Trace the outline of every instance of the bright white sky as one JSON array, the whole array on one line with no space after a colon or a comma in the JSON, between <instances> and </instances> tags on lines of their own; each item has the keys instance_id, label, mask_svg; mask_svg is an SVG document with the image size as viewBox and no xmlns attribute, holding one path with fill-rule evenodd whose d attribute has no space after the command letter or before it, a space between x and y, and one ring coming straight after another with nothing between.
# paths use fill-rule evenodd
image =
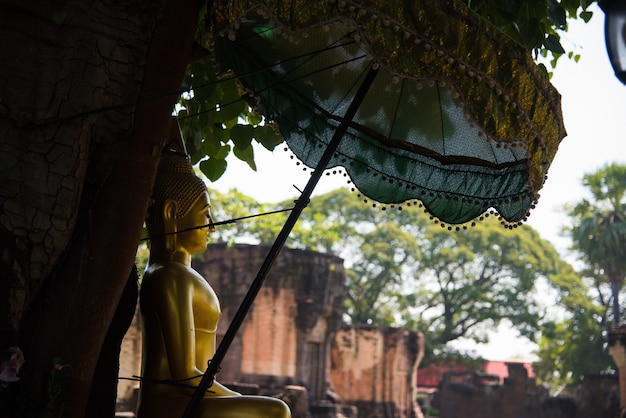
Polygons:
<instances>
[{"instance_id":1,"label":"bright white sky","mask_svg":"<svg viewBox=\"0 0 626 418\"><path fill-rule=\"evenodd\" d=\"M548 174L548 179L542 190L538 206L531 214L528 223L540 232L541 236L551 242L565 257L568 244L567 239L559 236L559 232L568 220L561 209L564 204L578 201L586 193L581 184L582 175L591 172L610 162L626 163L626 87L615 77L608 58L604 37L604 14L594 6L595 15L589 23L571 22L569 31L561 39L567 51L573 48L583 56L577 64L562 57L555 71L552 82L561 94L563 115L568 136L563 140ZM272 153L260 148L256 152L258 172L251 171L247 165L235 159L230 160L226 176L209 186L222 192L235 188L261 202L276 202L297 196L298 192L294 187L303 190L310 174L303 173L282 146ZM464 342L460 346L474 349L486 359L503 360L514 358L529 358L534 348L532 344L515 337L515 333L501 326L490 344L477 346ZM346 185L346 180L341 176L323 176L315 190L314 195L324 193Z\"/></svg>"}]
</instances>

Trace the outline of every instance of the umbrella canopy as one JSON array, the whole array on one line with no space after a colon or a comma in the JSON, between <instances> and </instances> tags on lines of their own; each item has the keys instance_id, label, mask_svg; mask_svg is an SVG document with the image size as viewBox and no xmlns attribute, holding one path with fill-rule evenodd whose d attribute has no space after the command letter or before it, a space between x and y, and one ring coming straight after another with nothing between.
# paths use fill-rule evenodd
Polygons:
<instances>
[{"instance_id":1,"label":"umbrella canopy","mask_svg":"<svg viewBox=\"0 0 626 418\"><path fill-rule=\"evenodd\" d=\"M276 122L293 153L309 167L316 167L368 72L373 68L379 69L327 166L343 166L358 190L377 202L393 204L419 199L430 213L446 223L456 224L468 222L493 207L507 223L522 221L537 200L549 166L565 133L560 106L560 96L526 50L456 0L378 1L340 1L296 0L288 2L231 1L216 9L214 46L218 63L223 71L232 70L243 86L254 96L256 105L267 118Z\"/></svg>"},{"instance_id":2,"label":"umbrella canopy","mask_svg":"<svg viewBox=\"0 0 626 418\"><path fill-rule=\"evenodd\" d=\"M357 188L368 197L383 203L399 203L418 198L431 213L447 224L465 223L493 207L506 222L516 223L524 219L535 202L559 143L565 135L560 107L560 97L526 51L456 0L364 0L360 2L307 0L269 1L234 0L222 3L216 1L212 13L216 61L223 71L232 71L266 117L277 123L289 147L305 164L316 168L265 260L219 346L183 416L192 418L274 261L304 207L324 169L340 165L345 168Z\"/></svg>"}]
</instances>

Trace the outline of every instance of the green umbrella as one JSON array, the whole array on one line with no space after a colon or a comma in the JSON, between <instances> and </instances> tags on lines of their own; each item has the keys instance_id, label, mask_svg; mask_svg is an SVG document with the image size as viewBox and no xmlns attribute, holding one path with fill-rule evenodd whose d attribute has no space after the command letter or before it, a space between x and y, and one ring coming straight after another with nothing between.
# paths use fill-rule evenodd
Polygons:
<instances>
[{"instance_id":1,"label":"green umbrella","mask_svg":"<svg viewBox=\"0 0 626 418\"><path fill-rule=\"evenodd\" d=\"M234 1L217 10L215 45L217 60L224 70L232 70L243 86L255 95L257 106L266 118L277 123L290 149L309 167L316 167L370 68L380 68L327 167L343 166L358 190L375 201L393 204L419 199L432 214L445 223L460 224L476 218L490 208L495 208L505 221L514 223L524 219L535 202L559 143L565 135L560 106L560 96L534 62L527 51L476 15L459 1L304 1L289 2Z\"/></svg>"},{"instance_id":2,"label":"green umbrella","mask_svg":"<svg viewBox=\"0 0 626 418\"><path fill-rule=\"evenodd\" d=\"M366 196L381 203L397 204L418 199L429 212L447 224L463 224L493 208L508 227L522 221L536 202L550 164L565 133L558 94L526 50L456 0L374 0L355 2L339 0L241 1L216 2L210 15L215 58L222 71L234 74L265 118L277 123L285 141L297 157L315 170L234 318L184 416L191 416L214 376L265 277L326 167L343 166L357 189Z\"/></svg>"}]
</instances>

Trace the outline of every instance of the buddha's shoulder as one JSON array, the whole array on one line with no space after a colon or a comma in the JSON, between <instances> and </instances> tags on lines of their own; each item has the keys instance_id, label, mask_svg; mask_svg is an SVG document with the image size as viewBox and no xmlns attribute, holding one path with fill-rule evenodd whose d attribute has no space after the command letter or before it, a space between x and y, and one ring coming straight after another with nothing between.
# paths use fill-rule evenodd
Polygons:
<instances>
[{"instance_id":1,"label":"buddha's shoulder","mask_svg":"<svg viewBox=\"0 0 626 418\"><path fill-rule=\"evenodd\" d=\"M191 268L182 264L173 262L171 263L158 263L152 264L147 268L142 280L142 285L161 286L173 286L183 284L193 285L199 281L203 282L205 281L200 274Z\"/></svg>"}]
</instances>

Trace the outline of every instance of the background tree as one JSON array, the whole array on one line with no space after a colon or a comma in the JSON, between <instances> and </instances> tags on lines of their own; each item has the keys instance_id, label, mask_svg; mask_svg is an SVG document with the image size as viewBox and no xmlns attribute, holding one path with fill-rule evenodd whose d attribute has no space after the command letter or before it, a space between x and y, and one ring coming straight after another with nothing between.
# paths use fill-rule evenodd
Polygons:
<instances>
[{"instance_id":1,"label":"background tree","mask_svg":"<svg viewBox=\"0 0 626 418\"><path fill-rule=\"evenodd\" d=\"M580 272L553 279L559 304L564 309L558 313L559 319L544 328L539 346L537 370L541 379L557 385L575 383L586 373L614 372L614 365L606 348L606 336L611 326L611 318L614 325L618 323L624 309L619 302L624 280L626 229L624 224L626 191L626 165L610 164L582 177L583 184L588 187L592 197L566 208L572 225L564 230L573 239L572 249L579 258Z\"/></svg>"},{"instance_id":2,"label":"background tree","mask_svg":"<svg viewBox=\"0 0 626 418\"><path fill-rule=\"evenodd\" d=\"M512 231L502 228L494 218L488 218L472 227L453 233L433 224L425 234L422 244L419 269L414 272L420 291L416 293L415 310L416 325L434 332L440 345L461 337L474 339L479 342L487 342L487 330L495 328L505 319L522 335L533 341L539 329L543 310L537 299L536 287L540 279L546 281L550 276L560 274L561 259L551 244L541 238L535 230L526 225Z\"/></svg>"},{"instance_id":3,"label":"background tree","mask_svg":"<svg viewBox=\"0 0 626 418\"><path fill-rule=\"evenodd\" d=\"M620 313L619 294L626 276L626 166L614 163L605 166L594 173L586 174L583 178L583 184L591 192L592 200L584 199L568 210L568 214L572 219L572 227L568 230L573 242L573 248L580 256L583 261L605 277L611 287L612 311L613 326L620 325Z\"/></svg>"},{"instance_id":4,"label":"background tree","mask_svg":"<svg viewBox=\"0 0 626 418\"><path fill-rule=\"evenodd\" d=\"M338 189L323 195L314 197L288 241L289 246L335 253L346 259L347 291L345 321L357 325L402 326L418 329L426 334L428 354L424 362L446 363L474 368L482 364L470 353L459 352L446 343L459 338L468 338L480 342L486 342L487 332L505 320L522 335L539 343L537 373L541 380L555 386L576 383L586 373L611 372L613 364L605 348L606 315L612 298L605 288L604 276L590 268L577 275L571 265L562 260L552 245L541 239L534 229L526 225L513 231L502 228L493 217L466 229L451 231L437 223L419 208L381 210L363 202L346 189ZM235 241L271 242L285 220L276 219L284 214L243 221L239 227ZM237 212L238 200L249 201L248 197L231 198L241 194L232 192L211 199L226 218L230 212ZM289 200L276 204L253 204L252 207L273 210L288 207L294 202Z\"/></svg>"},{"instance_id":5,"label":"background tree","mask_svg":"<svg viewBox=\"0 0 626 418\"><path fill-rule=\"evenodd\" d=\"M398 224L393 222L386 221L377 223L376 227L370 232L362 235L362 242L360 246L360 252L352 254L353 259L346 273L347 298L345 302L346 310L345 314L351 324L358 325L373 325L384 326L399 325L399 316L406 305L406 284L404 280L410 266L414 265L418 256L415 237Z\"/></svg>"},{"instance_id":6,"label":"background tree","mask_svg":"<svg viewBox=\"0 0 626 418\"><path fill-rule=\"evenodd\" d=\"M429 332L436 346L442 346L451 341L462 337L484 342L488 331L506 319L526 337L533 339L541 324L543 308L536 300L535 285L541 279L545 282L560 275L565 267L556 250L527 224L513 230L502 227L494 217L489 217L471 227L452 231L438 223L421 209L406 207L402 210L390 208L384 211L355 199L355 195L346 189L338 189L326 194L314 197L306 211L302 212L300 230L290 236L286 245L332 252L346 259L348 296L346 300L346 322L358 325L406 326ZM247 233L254 236L261 232L252 224ZM289 205L288 201L276 205L274 209ZM228 201L223 203L228 213Z\"/></svg>"},{"instance_id":7,"label":"background tree","mask_svg":"<svg viewBox=\"0 0 626 418\"><path fill-rule=\"evenodd\" d=\"M281 221L284 222L285 217L280 215L253 217L258 214L264 213L270 210L267 205L259 202L233 188L226 193L210 189L211 211L214 222L220 222L239 219L241 220L216 227L216 231L210 235L210 240L231 243L237 242L242 243L249 241L255 243L270 243L275 239L274 234Z\"/></svg>"},{"instance_id":8,"label":"background tree","mask_svg":"<svg viewBox=\"0 0 626 418\"><path fill-rule=\"evenodd\" d=\"M538 353L539 361L534 365L538 378L554 387L579 383L584 374L614 373L614 365L606 348L607 314L609 307L608 301L594 284L593 280L586 280L574 272L572 266L564 266L561 275L550 277L555 294L555 307L550 316L556 318L543 324Z\"/></svg>"}]
</instances>

